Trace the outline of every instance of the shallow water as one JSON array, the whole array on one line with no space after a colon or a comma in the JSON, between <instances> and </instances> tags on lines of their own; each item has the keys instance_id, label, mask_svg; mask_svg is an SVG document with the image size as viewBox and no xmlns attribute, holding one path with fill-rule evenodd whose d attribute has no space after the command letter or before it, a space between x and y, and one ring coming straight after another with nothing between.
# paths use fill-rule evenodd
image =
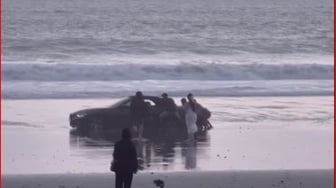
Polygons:
<instances>
[{"instance_id":1,"label":"shallow water","mask_svg":"<svg viewBox=\"0 0 336 188\"><path fill-rule=\"evenodd\" d=\"M149 139L143 142L137 142L138 155L142 157L142 170L149 171L215 170L236 169L310 169L333 168L333 103L331 95L326 97L204 97L197 100L212 111L211 121L215 128L197 137L197 142L178 142L163 140L154 141ZM68 123L68 113L84 108L108 106L119 99L68 99L66 100L4 100L3 107L3 170L4 174L74 172L107 172L112 158L113 146L113 141L104 139L98 134L93 133L88 136L73 135ZM117 140L120 133L116 132L113 140Z\"/></svg>"}]
</instances>

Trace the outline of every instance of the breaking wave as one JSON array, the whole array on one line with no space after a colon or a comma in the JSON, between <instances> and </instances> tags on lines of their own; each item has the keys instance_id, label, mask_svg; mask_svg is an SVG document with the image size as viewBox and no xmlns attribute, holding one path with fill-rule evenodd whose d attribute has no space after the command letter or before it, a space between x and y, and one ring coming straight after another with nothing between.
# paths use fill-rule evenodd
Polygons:
<instances>
[{"instance_id":1,"label":"breaking wave","mask_svg":"<svg viewBox=\"0 0 336 188\"><path fill-rule=\"evenodd\" d=\"M235 64L219 64L215 63L199 64L183 63L171 65L123 64L110 65L94 64L12 64L6 63L2 65L3 81L100 81L133 80L221 80L271 80L302 79L316 79L329 80L333 79L333 65L309 64L301 64L297 65L289 64L284 65L266 64L257 64L259 63L234 65Z\"/></svg>"}]
</instances>

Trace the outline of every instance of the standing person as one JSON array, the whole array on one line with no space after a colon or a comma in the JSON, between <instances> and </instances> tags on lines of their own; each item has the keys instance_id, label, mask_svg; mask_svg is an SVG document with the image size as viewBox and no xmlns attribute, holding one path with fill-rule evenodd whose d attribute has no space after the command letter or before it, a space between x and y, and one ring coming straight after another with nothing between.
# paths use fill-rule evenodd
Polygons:
<instances>
[{"instance_id":1,"label":"standing person","mask_svg":"<svg viewBox=\"0 0 336 188\"><path fill-rule=\"evenodd\" d=\"M183 109L180 113L180 117L185 117L185 111L184 107L186 103L187 105L187 101L186 98L183 98L179 101L181 101L181 105L183 108L181 109ZM185 121L184 119L183 122Z\"/></svg>"},{"instance_id":2,"label":"standing person","mask_svg":"<svg viewBox=\"0 0 336 188\"><path fill-rule=\"evenodd\" d=\"M137 155L135 147L131 141L131 135L130 130L126 128L122 130L122 139L115 144L113 155L113 169L112 169L115 173L116 177L115 186L115 188L131 188L131 185L133 177L133 173L136 173L138 168Z\"/></svg>"},{"instance_id":3,"label":"standing person","mask_svg":"<svg viewBox=\"0 0 336 188\"><path fill-rule=\"evenodd\" d=\"M149 115L149 108L147 104L145 103L142 92L138 91L137 91L131 102L130 109L133 127L133 129L136 129L138 134L138 138L142 138L143 131L143 127L145 120Z\"/></svg>"},{"instance_id":4,"label":"standing person","mask_svg":"<svg viewBox=\"0 0 336 188\"><path fill-rule=\"evenodd\" d=\"M194 135L197 131L197 124L196 126L197 117L195 103L193 97L193 96L190 92L187 97L188 98L188 102L184 104L183 109L184 107L185 113L185 118L186 128L187 126L188 139L194 139Z\"/></svg>"},{"instance_id":5,"label":"standing person","mask_svg":"<svg viewBox=\"0 0 336 188\"><path fill-rule=\"evenodd\" d=\"M184 106L187 102L186 98L182 98L181 101L181 105Z\"/></svg>"},{"instance_id":6,"label":"standing person","mask_svg":"<svg viewBox=\"0 0 336 188\"><path fill-rule=\"evenodd\" d=\"M166 93L164 93L160 96L162 96L161 100L160 105L162 109L162 111L159 116L161 126L168 118L173 118L178 122L180 121L179 114L177 112L176 105L173 99L168 97L168 94Z\"/></svg>"},{"instance_id":7,"label":"standing person","mask_svg":"<svg viewBox=\"0 0 336 188\"><path fill-rule=\"evenodd\" d=\"M211 113L208 109L204 107L194 99L193 102L194 102L197 116L197 120L196 124L200 126L202 130L202 131L207 130L213 128L212 124L210 123L209 119L211 115Z\"/></svg>"}]
</instances>

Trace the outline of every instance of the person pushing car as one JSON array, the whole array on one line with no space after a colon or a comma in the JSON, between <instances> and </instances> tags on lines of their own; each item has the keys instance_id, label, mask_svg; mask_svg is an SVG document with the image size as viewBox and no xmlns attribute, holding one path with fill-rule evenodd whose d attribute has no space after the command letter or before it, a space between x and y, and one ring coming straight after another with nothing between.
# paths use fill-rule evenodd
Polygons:
<instances>
[{"instance_id":1,"label":"person pushing car","mask_svg":"<svg viewBox=\"0 0 336 188\"><path fill-rule=\"evenodd\" d=\"M143 128L145 120L149 115L149 108L147 104L145 103L142 92L138 91L137 91L135 95L132 99L130 107L131 116L133 129L136 130L139 139L141 139L143 135Z\"/></svg>"}]
</instances>

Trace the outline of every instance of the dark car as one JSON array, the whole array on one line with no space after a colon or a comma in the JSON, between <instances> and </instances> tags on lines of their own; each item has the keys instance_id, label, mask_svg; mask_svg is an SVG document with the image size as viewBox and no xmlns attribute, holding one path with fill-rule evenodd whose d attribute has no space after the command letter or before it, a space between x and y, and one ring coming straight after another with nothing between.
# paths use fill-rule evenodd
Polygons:
<instances>
[{"instance_id":1,"label":"dark car","mask_svg":"<svg viewBox=\"0 0 336 188\"><path fill-rule=\"evenodd\" d=\"M71 127L83 130L94 129L98 128L109 129L120 129L126 127L131 127L130 105L132 100L133 96L125 98L110 106L105 108L94 108L81 110L70 114L69 118ZM147 124L157 123L158 119L158 115L163 111L160 105L161 98L154 96L144 96L144 100L150 107L150 111L151 117L145 122L145 126ZM181 111L180 107L178 107L178 111Z\"/></svg>"},{"instance_id":2,"label":"dark car","mask_svg":"<svg viewBox=\"0 0 336 188\"><path fill-rule=\"evenodd\" d=\"M70 114L69 121L70 119L70 126L78 130L83 131L88 131L94 129L108 130L115 129L120 129L133 126L131 123L130 106L133 96L131 96L126 98L119 101L111 106L104 108L94 108L81 110ZM150 113L150 117L145 121L144 130L155 129L163 126L170 127L174 127L179 129L185 132L184 115L183 110L181 106L177 106L177 110L179 118L175 116L168 119L163 122L159 120L159 115L163 110L161 105L162 98L155 96L144 96L145 102L149 105Z\"/></svg>"}]
</instances>

